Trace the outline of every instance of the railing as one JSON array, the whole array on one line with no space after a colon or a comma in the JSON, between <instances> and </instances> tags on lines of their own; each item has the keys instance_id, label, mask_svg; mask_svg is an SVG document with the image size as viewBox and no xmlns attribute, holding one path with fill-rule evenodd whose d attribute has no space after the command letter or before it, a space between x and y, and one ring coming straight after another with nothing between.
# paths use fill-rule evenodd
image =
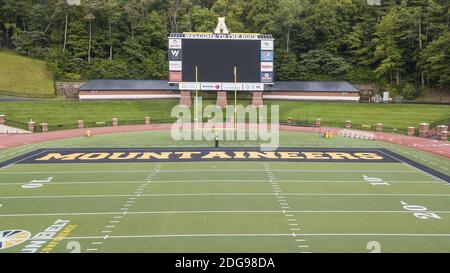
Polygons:
<instances>
[{"instance_id":1,"label":"railing","mask_svg":"<svg viewBox=\"0 0 450 273\"><path fill-rule=\"evenodd\" d=\"M293 119L288 122L287 120L283 121L280 121L280 125L288 125L302 127L318 127L316 124L316 120L309 120ZM78 123L74 122L75 123L63 124L48 124L48 131L54 131L76 129L78 128ZM84 128L112 127L112 120L107 120L105 121L84 121ZM129 125L142 125L146 123L143 117L142 119L130 120L118 120L118 126ZM407 135L408 129L406 128L383 127L382 133L383 132ZM364 124L357 124L353 123L351 128L357 130L372 131L376 131L376 125ZM28 130L28 123L6 119L6 125L26 130ZM337 122L321 121L321 127L345 128L345 122ZM176 122L176 118L169 118L165 119L151 119L150 124L159 124L172 123ZM450 119L446 119L431 124L429 128L433 128L438 125L450 123ZM40 123L36 123L34 132L42 132L42 127ZM208 118L203 116L202 122L207 122ZM419 135L418 128L415 129L415 135ZM270 123L270 118L267 122Z\"/></svg>"}]
</instances>

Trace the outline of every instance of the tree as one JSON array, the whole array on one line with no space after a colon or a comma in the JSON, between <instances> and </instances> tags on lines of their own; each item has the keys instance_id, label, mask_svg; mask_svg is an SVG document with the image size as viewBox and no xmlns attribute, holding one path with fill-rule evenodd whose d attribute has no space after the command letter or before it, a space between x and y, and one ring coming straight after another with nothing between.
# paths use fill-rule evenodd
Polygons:
<instances>
[{"instance_id":1,"label":"tree","mask_svg":"<svg viewBox=\"0 0 450 273\"><path fill-rule=\"evenodd\" d=\"M66 49L67 39L68 24L69 18L69 7L71 7L67 4L67 0L58 0L58 2L56 5L55 11L54 12L54 16L57 16L64 15L65 20L64 29L64 38L63 47L63 51L64 53Z\"/></svg>"},{"instance_id":2,"label":"tree","mask_svg":"<svg viewBox=\"0 0 450 273\"><path fill-rule=\"evenodd\" d=\"M276 55L276 64L275 62L276 74L277 80L297 80L301 79L299 68L299 64L296 55L292 52L287 52L284 50L277 50Z\"/></svg>"},{"instance_id":3,"label":"tree","mask_svg":"<svg viewBox=\"0 0 450 273\"><path fill-rule=\"evenodd\" d=\"M92 40L92 21L94 21L96 17L95 16L94 14L89 12L89 13L86 14L83 19L89 23L89 35L88 52L88 61L90 64L91 60L91 56Z\"/></svg>"},{"instance_id":4,"label":"tree","mask_svg":"<svg viewBox=\"0 0 450 273\"><path fill-rule=\"evenodd\" d=\"M209 9L198 6L194 6L190 12L185 14L181 19L180 24L180 28L184 31L207 32L212 32L215 27L217 22L217 18L213 11L209 10Z\"/></svg>"},{"instance_id":5,"label":"tree","mask_svg":"<svg viewBox=\"0 0 450 273\"><path fill-rule=\"evenodd\" d=\"M301 55L300 64L300 70L303 77L307 77L313 80L317 76L341 76L346 74L350 69L349 64L341 57L333 55L332 53L324 50L311 50L306 53Z\"/></svg>"},{"instance_id":6,"label":"tree","mask_svg":"<svg viewBox=\"0 0 450 273\"><path fill-rule=\"evenodd\" d=\"M422 53L420 57L419 65L424 69L425 73L424 73L428 80L435 82L440 87L450 86L450 31L446 31L427 46Z\"/></svg>"},{"instance_id":7,"label":"tree","mask_svg":"<svg viewBox=\"0 0 450 273\"><path fill-rule=\"evenodd\" d=\"M109 60L113 60L113 49L114 45L117 41L117 37L114 36L113 31L113 26L114 26L118 23L121 18L120 0L109 0L105 5L105 15L107 18L108 24L109 56Z\"/></svg>"},{"instance_id":8,"label":"tree","mask_svg":"<svg viewBox=\"0 0 450 273\"><path fill-rule=\"evenodd\" d=\"M289 53L290 45L290 40L292 29L294 25L298 20L301 14L304 10L306 5L306 1L292 0L280 0L278 4L278 9L276 13L277 19L277 24L280 25L284 33L285 39L286 48L286 52Z\"/></svg>"}]
</instances>

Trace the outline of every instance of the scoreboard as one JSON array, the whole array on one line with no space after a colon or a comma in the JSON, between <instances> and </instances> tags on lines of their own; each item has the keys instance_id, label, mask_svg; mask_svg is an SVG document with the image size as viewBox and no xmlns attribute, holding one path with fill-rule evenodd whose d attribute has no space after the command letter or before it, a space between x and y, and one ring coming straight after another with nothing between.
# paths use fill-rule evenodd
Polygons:
<instances>
[{"instance_id":1,"label":"scoreboard","mask_svg":"<svg viewBox=\"0 0 450 273\"><path fill-rule=\"evenodd\" d=\"M219 90L230 91L234 90L247 91L259 91L264 89L264 84L273 84L274 80L274 40L271 35L251 34L218 34L184 33L182 34L172 33L169 38L168 52L169 60L169 82L172 84L178 84L180 90Z\"/></svg>"}]
</instances>

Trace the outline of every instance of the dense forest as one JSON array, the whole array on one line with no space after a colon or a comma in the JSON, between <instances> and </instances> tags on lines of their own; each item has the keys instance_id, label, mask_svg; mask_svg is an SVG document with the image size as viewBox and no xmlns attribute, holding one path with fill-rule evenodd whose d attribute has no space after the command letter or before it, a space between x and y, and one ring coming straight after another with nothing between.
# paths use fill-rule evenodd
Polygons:
<instances>
[{"instance_id":1,"label":"dense forest","mask_svg":"<svg viewBox=\"0 0 450 273\"><path fill-rule=\"evenodd\" d=\"M46 60L56 79L73 80L99 78L167 79L167 37L170 32L212 32L217 22L217 16L226 16L228 27L234 32L272 33L276 39L276 67L278 80L349 80L353 82L372 82L410 98L416 97L425 87L450 87L450 0L381 0L381 6L369 6L366 0L82 0L82 6L69 6L66 0L0 0L0 46L24 55Z\"/></svg>"}]
</instances>

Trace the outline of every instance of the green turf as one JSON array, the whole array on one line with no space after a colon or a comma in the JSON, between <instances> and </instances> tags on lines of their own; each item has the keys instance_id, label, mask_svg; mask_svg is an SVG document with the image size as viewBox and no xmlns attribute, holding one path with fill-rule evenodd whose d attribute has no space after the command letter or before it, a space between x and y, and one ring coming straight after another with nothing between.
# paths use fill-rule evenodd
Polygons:
<instances>
[{"instance_id":1,"label":"green turf","mask_svg":"<svg viewBox=\"0 0 450 273\"><path fill-rule=\"evenodd\" d=\"M31 118L38 123L46 122L50 125L75 124L77 120L81 119L87 122L110 121L112 117L116 117L120 120L138 120L143 122L144 116L149 116L155 120L167 120L171 118L171 110L173 106L177 105L178 101L174 100L145 100L143 101L87 101L83 102L77 101L46 101L24 102L6 102L0 103L0 114L4 114L11 120L22 122L26 122ZM410 126L418 127L419 123L426 122L431 123L450 117L450 107L443 105L413 105L393 104L389 105L373 104L341 103L269 101L265 101L270 105L280 105L280 121L286 121L288 117L304 121L314 122L316 118L321 118L323 122L333 126L342 127L347 120L351 120L356 125L369 125L373 126L381 121L385 127L401 129L405 130ZM204 106L216 103L212 100L204 101ZM240 104L248 105L251 101L239 101Z\"/></svg>"},{"instance_id":2,"label":"green turf","mask_svg":"<svg viewBox=\"0 0 450 273\"><path fill-rule=\"evenodd\" d=\"M55 91L53 83L53 78L50 71L48 69L45 61L31 59L26 57L20 56L14 53L8 51L0 50L0 95L5 95L26 97L47 98L51 98L55 96Z\"/></svg>"},{"instance_id":3,"label":"green turf","mask_svg":"<svg viewBox=\"0 0 450 273\"><path fill-rule=\"evenodd\" d=\"M42 231L59 219L70 220L70 224L76 225L75 229L53 248L52 252L68 252L68 242L79 244L81 252L355 252L369 252L368 245L378 242L382 252L450 252L450 185L402 163L228 162L204 162L174 163L51 164L19 164L0 170L0 219L0 230L23 229L35 234ZM170 140L169 132L147 132L106 135L49 142L0 151L0 161L40 148L51 147L136 147L211 146L210 142L175 142ZM450 164L448 159L395 145L336 137L330 140L320 139L316 134L281 132L281 145L295 147L371 147L386 148L447 174ZM410 211L405 210L401 202L427 207L428 212L436 213L441 219L419 219ZM51 177L53 181L37 189L23 189L21 186L35 179L45 179ZM374 186L363 180L364 175L383 179L389 186ZM226 146L257 146L255 142L226 142ZM23 248L23 244L0 252L18 252ZM276 178L269 178L268 172Z\"/></svg>"},{"instance_id":4,"label":"green turf","mask_svg":"<svg viewBox=\"0 0 450 273\"><path fill-rule=\"evenodd\" d=\"M68 220L77 227L54 248L53 252L68 252L66 245L74 241L80 244L82 252L367 252L367 243L377 240L383 252L450 252L450 187L406 165L399 163L323 163L203 162L199 163L75 164L15 165L0 172L1 182L0 209L1 229L20 228L36 234L58 219ZM421 220L402 208L402 201L412 205L422 205L442 219ZM37 189L24 189L19 187L31 179L42 179L53 176L52 182ZM362 179L363 175L378 177L389 183L389 186L372 186ZM267 175L267 169L273 173L281 191L277 194ZM0 252L19 252L25 245L21 245ZM151 181L146 180L153 171ZM142 193L137 194L140 184ZM231 170L239 176L230 175ZM125 214L123 208L129 208Z\"/></svg>"}]
</instances>

